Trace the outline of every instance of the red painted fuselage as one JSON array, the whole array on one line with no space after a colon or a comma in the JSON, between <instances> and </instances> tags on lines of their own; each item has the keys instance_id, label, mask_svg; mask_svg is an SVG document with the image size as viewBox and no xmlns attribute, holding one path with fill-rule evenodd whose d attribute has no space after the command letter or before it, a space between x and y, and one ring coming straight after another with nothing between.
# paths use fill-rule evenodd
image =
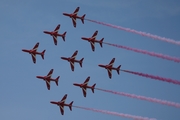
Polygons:
<instances>
[{"instance_id":1,"label":"red painted fuselage","mask_svg":"<svg viewBox=\"0 0 180 120\"><path fill-rule=\"evenodd\" d=\"M120 70L117 68L113 67L110 65L105 65L100 64L97 66L107 69L116 70Z\"/></svg>"},{"instance_id":2,"label":"red painted fuselage","mask_svg":"<svg viewBox=\"0 0 180 120\"><path fill-rule=\"evenodd\" d=\"M36 54L41 55L43 53L39 52L35 51L37 50L32 50L22 49L23 52L26 52L30 54Z\"/></svg>"},{"instance_id":3,"label":"red painted fuselage","mask_svg":"<svg viewBox=\"0 0 180 120\"><path fill-rule=\"evenodd\" d=\"M64 57L61 57L61 59L66 60L69 62L73 62L74 63L75 62L80 63L81 61L82 60L77 60L73 58L69 57L68 58Z\"/></svg>"}]
</instances>

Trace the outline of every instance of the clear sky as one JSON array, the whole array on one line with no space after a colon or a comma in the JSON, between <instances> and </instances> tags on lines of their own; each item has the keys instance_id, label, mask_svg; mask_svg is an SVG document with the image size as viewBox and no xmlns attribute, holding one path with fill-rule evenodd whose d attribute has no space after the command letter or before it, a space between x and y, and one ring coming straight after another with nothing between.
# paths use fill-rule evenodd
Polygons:
<instances>
[{"instance_id":1,"label":"clear sky","mask_svg":"<svg viewBox=\"0 0 180 120\"><path fill-rule=\"evenodd\" d=\"M146 73L174 79L180 80L180 63L178 63L142 54L129 51L106 45L101 48L97 43L93 53L88 42L81 40L81 36L89 37L97 30L99 31L97 39L104 37L105 42L113 43L160 53L178 57L180 58L180 46L160 41L108 27L86 21L83 25L80 20L77 20L77 28L73 27L71 19L62 15L63 12L72 13L78 5L80 8L78 15L86 14L86 18L113 24L149 33L176 40L180 40L180 23L180 2L177 0L153 0L149 1L139 0L110 0L97 1L83 0L31 0L27 1L23 0L1 0L0 3L0 86L0 119L3 120L61 120L71 120L75 119L80 120L130 120L125 118L93 112L75 108L71 111L65 107L65 112L64 116L61 115L58 107L49 103L51 100L58 101L66 94L68 94L66 102L69 103L73 100L75 105L130 114L135 115L153 118L160 120L180 120L180 109L173 107L112 94L95 90L94 95L89 88L85 99L80 88L73 86L73 82L82 83L90 75L89 85L97 84L96 87L111 90L129 93L176 102L180 103L180 86L173 84L146 78L122 72L118 75L114 70L110 80L105 69L98 67L98 64L107 64L114 56L116 59L114 65L115 67L121 64L123 69ZM51 83L51 91L47 90L46 85L44 81L36 78L37 75L46 75L52 68L54 69L53 78L60 75L59 86L56 86L54 82ZM52 37L43 33L44 30L53 30L58 24L62 24L59 33L67 32L65 43L59 36L57 46L54 45ZM46 50L44 61L40 56L37 56L37 63L33 64L32 60L30 55L21 51L23 49L30 49L38 42L40 42L38 51ZM75 64L75 72L71 71L69 63L59 58L62 57L68 57L72 55L76 49L78 52L77 59L84 57L83 67L81 69L79 64Z\"/></svg>"}]
</instances>

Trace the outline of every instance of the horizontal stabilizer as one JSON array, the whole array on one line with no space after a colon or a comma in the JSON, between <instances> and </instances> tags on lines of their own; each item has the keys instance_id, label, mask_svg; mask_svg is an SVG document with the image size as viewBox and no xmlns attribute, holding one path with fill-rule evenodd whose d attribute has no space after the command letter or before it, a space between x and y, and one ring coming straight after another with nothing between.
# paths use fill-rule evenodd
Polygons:
<instances>
[{"instance_id":1,"label":"horizontal stabilizer","mask_svg":"<svg viewBox=\"0 0 180 120\"><path fill-rule=\"evenodd\" d=\"M62 36L62 38L65 42L65 37L67 32L64 32Z\"/></svg>"},{"instance_id":2,"label":"horizontal stabilizer","mask_svg":"<svg viewBox=\"0 0 180 120\"><path fill-rule=\"evenodd\" d=\"M103 46L102 45L104 38L102 38L99 43L102 48Z\"/></svg>"},{"instance_id":3,"label":"horizontal stabilizer","mask_svg":"<svg viewBox=\"0 0 180 120\"><path fill-rule=\"evenodd\" d=\"M117 73L120 74L120 69L121 65L119 65L116 70L117 70Z\"/></svg>"},{"instance_id":4,"label":"horizontal stabilizer","mask_svg":"<svg viewBox=\"0 0 180 120\"><path fill-rule=\"evenodd\" d=\"M82 65L84 58L82 58L79 63L82 68Z\"/></svg>"},{"instance_id":5,"label":"horizontal stabilizer","mask_svg":"<svg viewBox=\"0 0 180 120\"><path fill-rule=\"evenodd\" d=\"M41 54L42 59L44 59L44 55L46 50L44 50Z\"/></svg>"},{"instance_id":6,"label":"horizontal stabilizer","mask_svg":"<svg viewBox=\"0 0 180 120\"><path fill-rule=\"evenodd\" d=\"M94 84L91 89L94 94L95 85L97 84Z\"/></svg>"},{"instance_id":7,"label":"horizontal stabilizer","mask_svg":"<svg viewBox=\"0 0 180 120\"><path fill-rule=\"evenodd\" d=\"M56 85L58 86L58 82L60 77L59 75L55 80Z\"/></svg>"},{"instance_id":8,"label":"horizontal stabilizer","mask_svg":"<svg viewBox=\"0 0 180 120\"><path fill-rule=\"evenodd\" d=\"M82 23L84 24L84 19L86 14L84 14L81 18Z\"/></svg>"},{"instance_id":9,"label":"horizontal stabilizer","mask_svg":"<svg viewBox=\"0 0 180 120\"><path fill-rule=\"evenodd\" d=\"M69 108L72 112L72 107L73 101L69 104Z\"/></svg>"}]
</instances>

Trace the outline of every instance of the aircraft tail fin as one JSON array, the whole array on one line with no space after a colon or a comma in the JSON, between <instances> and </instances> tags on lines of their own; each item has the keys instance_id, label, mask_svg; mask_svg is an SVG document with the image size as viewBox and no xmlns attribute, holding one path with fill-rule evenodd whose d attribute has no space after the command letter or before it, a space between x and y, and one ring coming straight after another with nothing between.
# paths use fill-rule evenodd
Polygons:
<instances>
[{"instance_id":1,"label":"aircraft tail fin","mask_svg":"<svg viewBox=\"0 0 180 120\"><path fill-rule=\"evenodd\" d=\"M67 32L64 32L62 36L62 38L65 42L65 37Z\"/></svg>"},{"instance_id":2,"label":"aircraft tail fin","mask_svg":"<svg viewBox=\"0 0 180 120\"><path fill-rule=\"evenodd\" d=\"M58 82L60 77L59 75L55 80L56 85L58 86Z\"/></svg>"},{"instance_id":3,"label":"aircraft tail fin","mask_svg":"<svg viewBox=\"0 0 180 120\"><path fill-rule=\"evenodd\" d=\"M42 59L44 59L44 55L46 50L45 50L43 51L42 51L41 55Z\"/></svg>"},{"instance_id":4,"label":"aircraft tail fin","mask_svg":"<svg viewBox=\"0 0 180 120\"><path fill-rule=\"evenodd\" d=\"M82 58L79 63L82 68L82 65L84 58Z\"/></svg>"},{"instance_id":5,"label":"aircraft tail fin","mask_svg":"<svg viewBox=\"0 0 180 120\"><path fill-rule=\"evenodd\" d=\"M69 104L69 108L72 112L72 107L73 101Z\"/></svg>"},{"instance_id":6,"label":"aircraft tail fin","mask_svg":"<svg viewBox=\"0 0 180 120\"><path fill-rule=\"evenodd\" d=\"M120 73L120 69L121 65L119 65L116 70L117 70L118 75Z\"/></svg>"},{"instance_id":7,"label":"aircraft tail fin","mask_svg":"<svg viewBox=\"0 0 180 120\"><path fill-rule=\"evenodd\" d=\"M82 23L84 24L84 19L86 14L84 14L81 18Z\"/></svg>"},{"instance_id":8,"label":"aircraft tail fin","mask_svg":"<svg viewBox=\"0 0 180 120\"><path fill-rule=\"evenodd\" d=\"M91 89L94 94L95 85L97 84L94 84Z\"/></svg>"},{"instance_id":9,"label":"aircraft tail fin","mask_svg":"<svg viewBox=\"0 0 180 120\"><path fill-rule=\"evenodd\" d=\"M102 38L99 43L102 48L103 46L102 45L104 38Z\"/></svg>"}]
</instances>

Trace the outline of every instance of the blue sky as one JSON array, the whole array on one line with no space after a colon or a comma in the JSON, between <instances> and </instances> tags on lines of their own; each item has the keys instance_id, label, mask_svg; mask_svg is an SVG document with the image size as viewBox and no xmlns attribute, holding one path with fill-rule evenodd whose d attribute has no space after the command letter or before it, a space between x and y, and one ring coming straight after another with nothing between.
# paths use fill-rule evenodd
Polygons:
<instances>
[{"instance_id":1,"label":"blue sky","mask_svg":"<svg viewBox=\"0 0 180 120\"><path fill-rule=\"evenodd\" d=\"M0 74L0 119L7 120L17 120L21 119L30 120L41 120L58 119L65 120L69 119L90 120L95 119L128 120L128 119L74 108L71 112L69 108L65 108L65 116L61 115L57 106L50 104L50 100L59 101L66 93L68 96L66 102L69 103L73 100L75 105L88 107L147 117L157 118L159 120L180 120L180 109L159 104L106 93L96 90L94 94L89 90L85 99L80 88L73 86L73 82L81 83L90 75L89 85L96 83L98 88L106 89L162 99L180 103L179 91L180 93L180 86L147 78L137 76L122 72L118 75L114 70L111 81L108 77L106 70L98 67L98 64L107 64L113 57L117 58L114 64L115 67L121 64L123 69L147 73L164 77L180 80L179 72L180 68L178 63L129 51L106 45L100 48L99 44L96 44L95 52L92 52L89 42L81 40L81 36L89 37L97 30L99 31L97 39L104 37L104 42L114 43L169 55L179 57L180 46L171 44L134 34L100 25L86 21L83 25L80 20L77 20L77 28L73 27L71 19L61 14L64 12L70 13L74 11L76 7L80 6L79 16L86 14L86 18L113 24L134 29L177 40L180 40L180 23L180 2L176 0L171 0L158 1L154 0L148 1L138 0L134 1L116 0L110 1L106 0L102 1L78 0L54 0L50 1L46 0L33 0L29 1L17 0L0 0L0 13L1 17L0 22ZM44 81L36 78L37 75L46 75L52 67L54 69L53 78L61 75L58 88L52 81L50 91L48 91ZM40 56L37 56L37 63L33 64L30 55L21 51L24 48L30 49L38 42L40 42L38 52L46 49L45 60L42 60ZM62 24L59 33L67 32L65 43L61 38L58 38L58 45L55 46L51 37L43 33L44 30L53 30L58 24ZM71 56L76 49L78 52L77 59L85 58L82 69L78 64L75 64L75 72L71 71L69 63L60 59L63 56Z\"/></svg>"}]
</instances>

